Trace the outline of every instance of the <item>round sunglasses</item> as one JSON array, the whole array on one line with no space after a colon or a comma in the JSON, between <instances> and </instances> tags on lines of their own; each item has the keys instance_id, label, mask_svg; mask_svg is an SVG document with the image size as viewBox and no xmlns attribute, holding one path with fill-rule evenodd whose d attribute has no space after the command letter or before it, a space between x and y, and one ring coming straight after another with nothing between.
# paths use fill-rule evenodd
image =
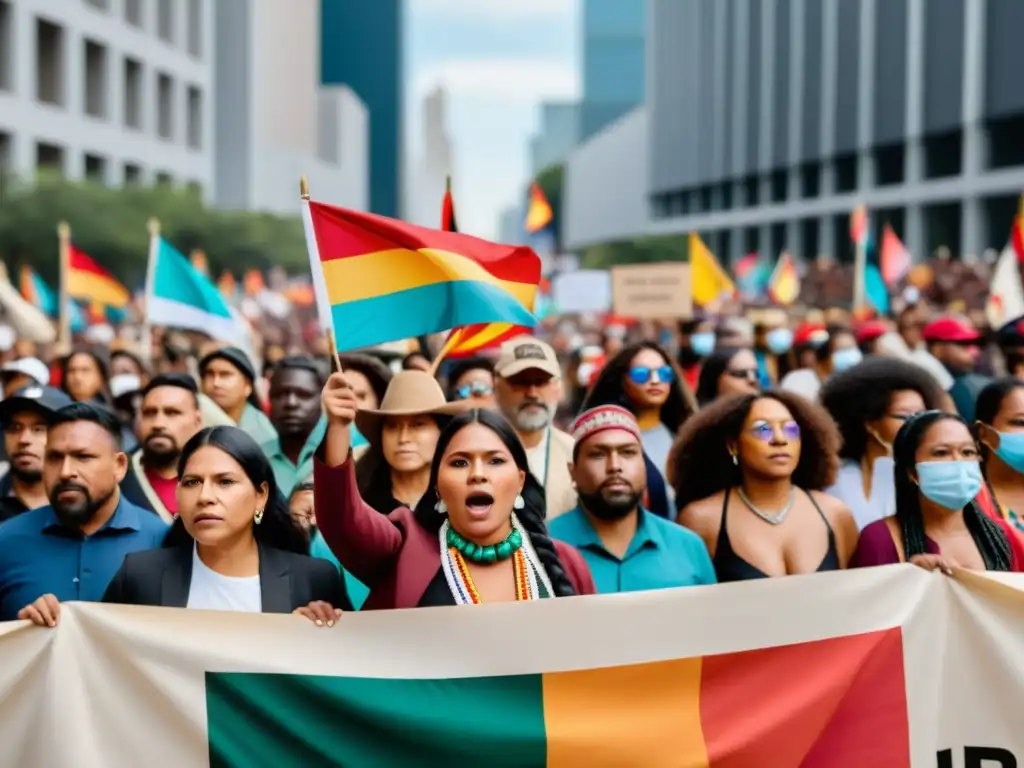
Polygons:
<instances>
[{"instance_id":1,"label":"round sunglasses","mask_svg":"<svg viewBox=\"0 0 1024 768\"><path fill-rule=\"evenodd\" d=\"M481 382L471 382L473 383L462 385L455 390L456 397L461 400L465 400L471 397L487 397L493 395L493 388L488 384Z\"/></svg>"},{"instance_id":2,"label":"round sunglasses","mask_svg":"<svg viewBox=\"0 0 1024 768\"><path fill-rule=\"evenodd\" d=\"M656 368L652 368L644 366L635 366L630 368L628 372L629 379L635 384L640 385L650 383L656 374L659 383L671 384L675 379L675 370L669 365L664 365Z\"/></svg>"},{"instance_id":3,"label":"round sunglasses","mask_svg":"<svg viewBox=\"0 0 1024 768\"><path fill-rule=\"evenodd\" d=\"M776 429L780 429L783 437L789 441L795 441L800 439L801 435L801 429L795 420L778 421L773 423L765 420L757 420L752 424L748 430L749 434L759 440L766 442L771 442L775 437Z\"/></svg>"}]
</instances>

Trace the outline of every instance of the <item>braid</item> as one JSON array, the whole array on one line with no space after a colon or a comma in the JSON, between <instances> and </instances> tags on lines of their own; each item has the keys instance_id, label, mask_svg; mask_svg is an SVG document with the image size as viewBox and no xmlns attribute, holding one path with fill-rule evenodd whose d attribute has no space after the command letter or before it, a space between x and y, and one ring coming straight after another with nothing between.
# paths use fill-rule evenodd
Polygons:
<instances>
[{"instance_id":1,"label":"braid","mask_svg":"<svg viewBox=\"0 0 1024 768\"><path fill-rule=\"evenodd\" d=\"M920 511L920 507L915 503L912 510L905 510L904 514L897 513L902 536L905 560L909 562L912 557L928 553L923 517Z\"/></svg>"},{"instance_id":2,"label":"braid","mask_svg":"<svg viewBox=\"0 0 1024 768\"><path fill-rule=\"evenodd\" d=\"M555 597L563 597L574 596L576 592L566 573L552 539L548 536L545 524L534 506L527 502L525 509L516 511L517 516L520 522L529 535L531 543L539 558L551 582Z\"/></svg>"},{"instance_id":3,"label":"braid","mask_svg":"<svg viewBox=\"0 0 1024 768\"><path fill-rule=\"evenodd\" d=\"M976 503L973 501L964 508L964 517L966 525L984 561L986 570L991 571L1010 571L1012 564L1012 553L1009 540L1004 530L994 521L981 511Z\"/></svg>"}]
</instances>

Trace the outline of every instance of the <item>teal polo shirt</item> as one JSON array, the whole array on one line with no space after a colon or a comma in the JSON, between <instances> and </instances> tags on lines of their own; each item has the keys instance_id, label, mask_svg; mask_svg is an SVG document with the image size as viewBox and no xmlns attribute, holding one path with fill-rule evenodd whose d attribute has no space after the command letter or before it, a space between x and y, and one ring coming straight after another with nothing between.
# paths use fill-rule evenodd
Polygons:
<instances>
[{"instance_id":1,"label":"teal polo shirt","mask_svg":"<svg viewBox=\"0 0 1024 768\"><path fill-rule=\"evenodd\" d=\"M312 476L313 472L313 458L316 451L323 439L326 432L326 419L322 416L310 434L300 453L298 463L294 464L282 451L280 441L276 435L270 440L263 444L263 450L271 464L279 490L287 499L296 485Z\"/></svg>"},{"instance_id":2,"label":"teal polo shirt","mask_svg":"<svg viewBox=\"0 0 1024 768\"><path fill-rule=\"evenodd\" d=\"M624 557L620 559L606 549L583 509L579 506L547 523L550 536L573 546L581 553L590 568L598 593L629 592L717 583L716 575L707 549L700 537L690 530L641 509L639 513L637 529Z\"/></svg>"}]
</instances>

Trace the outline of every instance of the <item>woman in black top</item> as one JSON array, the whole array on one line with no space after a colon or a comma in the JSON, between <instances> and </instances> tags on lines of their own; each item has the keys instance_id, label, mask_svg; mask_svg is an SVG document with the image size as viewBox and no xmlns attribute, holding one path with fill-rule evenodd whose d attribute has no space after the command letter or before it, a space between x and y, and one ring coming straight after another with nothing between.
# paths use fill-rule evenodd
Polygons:
<instances>
[{"instance_id":1,"label":"woman in black top","mask_svg":"<svg viewBox=\"0 0 1024 768\"><path fill-rule=\"evenodd\" d=\"M840 501L821 492L833 483L838 464L839 435L834 422L820 407L791 392L770 391L760 395L735 396L712 403L684 424L669 459L669 470L679 508L678 522L700 534L709 549L720 583L845 568L857 543L857 528L851 513Z\"/></svg>"}]
</instances>

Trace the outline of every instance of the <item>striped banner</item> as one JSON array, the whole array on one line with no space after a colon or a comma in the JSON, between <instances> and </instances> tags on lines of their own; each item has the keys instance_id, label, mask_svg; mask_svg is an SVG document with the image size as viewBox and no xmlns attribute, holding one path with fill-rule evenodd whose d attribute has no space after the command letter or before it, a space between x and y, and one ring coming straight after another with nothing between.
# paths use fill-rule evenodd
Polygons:
<instances>
[{"instance_id":1,"label":"striped banner","mask_svg":"<svg viewBox=\"0 0 1024 768\"><path fill-rule=\"evenodd\" d=\"M907 565L718 586L498 605L351 614L333 629L317 628L300 617L67 604L58 630L0 623L0 765L73 766L77 768L152 766L680 766L687 768L882 768L1016 765L1024 756L1019 702L1024 698L1024 577L958 573L951 580Z\"/></svg>"}]
</instances>

